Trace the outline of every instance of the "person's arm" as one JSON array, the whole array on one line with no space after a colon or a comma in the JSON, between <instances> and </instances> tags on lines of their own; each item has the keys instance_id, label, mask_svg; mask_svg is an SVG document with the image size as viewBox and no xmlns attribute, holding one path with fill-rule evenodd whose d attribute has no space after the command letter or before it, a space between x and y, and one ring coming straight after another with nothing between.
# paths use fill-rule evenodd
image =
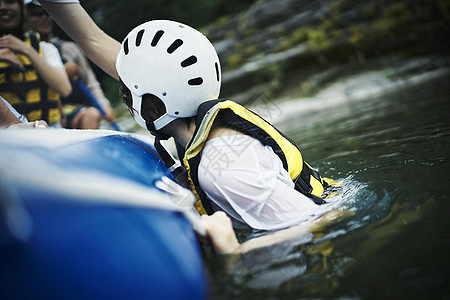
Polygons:
<instances>
[{"instance_id":1,"label":"person's arm","mask_svg":"<svg viewBox=\"0 0 450 300\"><path fill-rule=\"evenodd\" d=\"M79 44L85 54L95 63L111 76L118 79L118 76L115 67L115 61L120 48L120 43L102 31L79 3L57 3L41 0L40 3L49 14L64 31L74 40Z\"/></svg>"},{"instance_id":2,"label":"person's arm","mask_svg":"<svg viewBox=\"0 0 450 300\"><path fill-rule=\"evenodd\" d=\"M51 66L44 58L40 56L38 52L31 46L14 36L9 34L2 37L0 37L0 48L7 48L13 51L21 53L27 56L35 67L39 74L49 87L53 88L56 92L60 94L64 97L69 95L71 91L71 87L70 82L65 72L64 68L59 68Z\"/></svg>"},{"instance_id":3,"label":"person's arm","mask_svg":"<svg viewBox=\"0 0 450 300\"><path fill-rule=\"evenodd\" d=\"M210 216L202 215L201 220L202 224L211 243L217 254L239 254L244 253L258 249L268 247L291 240L303 243L311 241L316 233L320 232L329 225L350 217L354 215L354 211L336 209L326 213L314 220L309 222L305 222L282 230L274 231L258 237L250 239L240 244L237 239L229 217L225 213L220 211L216 212Z\"/></svg>"},{"instance_id":4,"label":"person's arm","mask_svg":"<svg viewBox=\"0 0 450 300\"><path fill-rule=\"evenodd\" d=\"M40 120L34 122L30 122L22 123L9 108L7 103L5 103L3 99L0 99L0 128L16 128L20 129L37 128L48 128L47 122Z\"/></svg>"},{"instance_id":5,"label":"person's arm","mask_svg":"<svg viewBox=\"0 0 450 300\"><path fill-rule=\"evenodd\" d=\"M8 127L15 124L19 124L22 123L10 110L7 105L2 101L4 100L0 100L0 127L5 128L3 127Z\"/></svg>"}]
</instances>

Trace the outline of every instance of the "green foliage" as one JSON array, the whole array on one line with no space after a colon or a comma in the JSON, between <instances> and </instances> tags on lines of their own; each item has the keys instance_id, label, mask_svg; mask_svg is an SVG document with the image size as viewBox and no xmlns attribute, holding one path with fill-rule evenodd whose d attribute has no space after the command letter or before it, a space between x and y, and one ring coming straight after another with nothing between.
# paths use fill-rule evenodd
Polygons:
<instances>
[{"instance_id":1,"label":"green foliage","mask_svg":"<svg viewBox=\"0 0 450 300\"><path fill-rule=\"evenodd\" d=\"M307 34L308 36L308 40L310 48L314 51L317 50L321 50L327 48L331 44L330 40L327 35L326 31L320 28L315 28L310 30L309 30Z\"/></svg>"},{"instance_id":2,"label":"green foliage","mask_svg":"<svg viewBox=\"0 0 450 300\"><path fill-rule=\"evenodd\" d=\"M365 35L366 29L364 25L358 24L350 27L350 35L349 40L350 44L354 45L355 46L359 45L363 42Z\"/></svg>"},{"instance_id":3,"label":"green foliage","mask_svg":"<svg viewBox=\"0 0 450 300\"><path fill-rule=\"evenodd\" d=\"M450 0L437 0L437 6L440 11L442 14L446 19L450 19Z\"/></svg>"},{"instance_id":4,"label":"green foliage","mask_svg":"<svg viewBox=\"0 0 450 300\"><path fill-rule=\"evenodd\" d=\"M250 45L245 48L245 54L250 57L258 54L258 48L254 45Z\"/></svg>"},{"instance_id":5,"label":"green foliage","mask_svg":"<svg viewBox=\"0 0 450 300\"><path fill-rule=\"evenodd\" d=\"M276 47L276 51L283 51L287 50L291 48L295 45L293 41L290 39L282 39L277 48Z\"/></svg>"},{"instance_id":6,"label":"green foliage","mask_svg":"<svg viewBox=\"0 0 450 300\"><path fill-rule=\"evenodd\" d=\"M243 58L242 55L237 54L233 54L227 59L226 64L229 69L231 69L235 68L243 62Z\"/></svg>"},{"instance_id":7,"label":"green foliage","mask_svg":"<svg viewBox=\"0 0 450 300\"><path fill-rule=\"evenodd\" d=\"M292 38L295 43L300 43L306 41L308 37L308 34L309 28L302 27L295 30L292 34Z\"/></svg>"},{"instance_id":8,"label":"green foliage","mask_svg":"<svg viewBox=\"0 0 450 300\"><path fill-rule=\"evenodd\" d=\"M228 23L230 19L229 16L223 16L219 17L216 21L217 25L222 26L223 26Z\"/></svg>"},{"instance_id":9,"label":"green foliage","mask_svg":"<svg viewBox=\"0 0 450 300\"><path fill-rule=\"evenodd\" d=\"M368 6L364 9L363 14L364 18L369 19L371 19L375 17L377 13L377 10L374 4L369 4L371 5L366 5Z\"/></svg>"},{"instance_id":10,"label":"green foliage","mask_svg":"<svg viewBox=\"0 0 450 300\"><path fill-rule=\"evenodd\" d=\"M340 13L341 14L343 7L345 1L343 0L338 0L330 4L330 12L331 12L330 16L333 18L339 18Z\"/></svg>"}]
</instances>

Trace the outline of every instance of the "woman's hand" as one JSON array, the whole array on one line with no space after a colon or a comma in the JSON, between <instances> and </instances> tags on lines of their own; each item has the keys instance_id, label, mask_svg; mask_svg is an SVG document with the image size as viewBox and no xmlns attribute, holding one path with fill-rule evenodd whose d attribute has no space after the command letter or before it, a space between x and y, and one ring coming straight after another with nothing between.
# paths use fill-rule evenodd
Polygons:
<instances>
[{"instance_id":1,"label":"woman's hand","mask_svg":"<svg viewBox=\"0 0 450 300\"><path fill-rule=\"evenodd\" d=\"M14 53L14 52L7 48L0 48L0 61L2 61L10 64L14 67L18 68L19 69L23 69L23 65L21 62Z\"/></svg>"},{"instance_id":2,"label":"woman's hand","mask_svg":"<svg viewBox=\"0 0 450 300\"><path fill-rule=\"evenodd\" d=\"M18 52L24 54L26 54L29 49L30 46L18 38L11 34L10 34L0 37L0 48L7 48L14 52Z\"/></svg>"},{"instance_id":3,"label":"woman's hand","mask_svg":"<svg viewBox=\"0 0 450 300\"><path fill-rule=\"evenodd\" d=\"M69 78L73 80L74 78L80 74L82 70L81 70L80 66L72 62L66 62L64 65L65 70Z\"/></svg>"},{"instance_id":4,"label":"woman's hand","mask_svg":"<svg viewBox=\"0 0 450 300\"><path fill-rule=\"evenodd\" d=\"M210 216L204 215L201 216L201 221L212 244L217 253L224 254L229 254L238 252L239 244L232 226L231 220L223 211L218 211Z\"/></svg>"},{"instance_id":5,"label":"woman's hand","mask_svg":"<svg viewBox=\"0 0 450 300\"><path fill-rule=\"evenodd\" d=\"M24 123L19 123L8 126L7 128L24 129L47 129L48 127L48 123L47 125L46 121L40 120L37 121Z\"/></svg>"}]
</instances>

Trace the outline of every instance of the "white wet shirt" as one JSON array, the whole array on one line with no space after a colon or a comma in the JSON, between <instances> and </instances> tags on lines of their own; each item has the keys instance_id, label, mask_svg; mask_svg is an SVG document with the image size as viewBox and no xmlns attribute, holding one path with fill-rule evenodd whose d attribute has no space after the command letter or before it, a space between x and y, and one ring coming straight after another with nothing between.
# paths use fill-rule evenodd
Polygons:
<instances>
[{"instance_id":1,"label":"white wet shirt","mask_svg":"<svg viewBox=\"0 0 450 300\"><path fill-rule=\"evenodd\" d=\"M319 207L310 199L294 189L294 184L288 173L283 167L282 162L269 145L265 146L255 139L246 135L219 136L206 142L199 167L198 174L200 186L212 201L213 209L225 211L232 219L234 227L242 227L246 224L252 228L266 230L274 230L295 225L311 217Z\"/></svg>"},{"instance_id":2,"label":"white wet shirt","mask_svg":"<svg viewBox=\"0 0 450 300\"><path fill-rule=\"evenodd\" d=\"M62 61L61 56L58 50L53 44L41 41L39 44L43 54L43 56L45 60L50 66L60 68L64 68L64 65Z\"/></svg>"}]
</instances>

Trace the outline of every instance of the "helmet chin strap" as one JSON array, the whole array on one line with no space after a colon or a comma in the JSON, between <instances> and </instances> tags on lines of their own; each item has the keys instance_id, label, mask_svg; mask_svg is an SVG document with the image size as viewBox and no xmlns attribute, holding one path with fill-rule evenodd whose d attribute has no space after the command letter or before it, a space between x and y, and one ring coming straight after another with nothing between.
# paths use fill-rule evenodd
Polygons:
<instances>
[{"instance_id":1,"label":"helmet chin strap","mask_svg":"<svg viewBox=\"0 0 450 300\"><path fill-rule=\"evenodd\" d=\"M137 112L135 116L135 120L143 127L145 126L150 133L155 136L154 146L158 153L161 159L168 169L174 176L177 183L184 187L188 187L187 173L185 169L178 160L175 160L172 156L167 150L161 143L160 141L169 139L171 136L164 133L160 129L158 130L153 122L146 121L141 115L141 106L142 98L137 96L133 94L133 107ZM159 119L161 123L165 122L169 123L174 119L166 114Z\"/></svg>"},{"instance_id":2,"label":"helmet chin strap","mask_svg":"<svg viewBox=\"0 0 450 300\"><path fill-rule=\"evenodd\" d=\"M154 146L158 153L161 159L168 169L174 176L177 183L184 187L188 187L187 173L185 169L178 160L175 160L165 147L161 144L160 140L167 140L170 136L157 132L152 132L155 136Z\"/></svg>"},{"instance_id":3,"label":"helmet chin strap","mask_svg":"<svg viewBox=\"0 0 450 300\"><path fill-rule=\"evenodd\" d=\"M166 113L160 117L154 121L153 120L153 125L156 130L160 130L161 129L176 119L178 119L178 117L174 117L170 115L167 113Z\"/></svg>"}]
</instances>

